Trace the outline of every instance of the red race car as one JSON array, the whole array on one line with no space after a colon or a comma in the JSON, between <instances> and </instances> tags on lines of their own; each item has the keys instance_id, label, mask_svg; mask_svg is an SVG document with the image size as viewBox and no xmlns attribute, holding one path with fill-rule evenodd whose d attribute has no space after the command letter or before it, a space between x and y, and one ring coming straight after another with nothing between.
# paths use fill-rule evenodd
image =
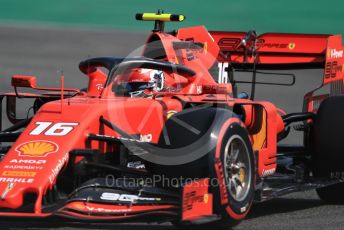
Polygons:
<instances>
[{"instance_id":1,"label":"red race car","mask_svg":"<svg viewBox=\"0 0 344 230\"><path fill-rule=\"evenodd\" d=\"M169 221L180 227L191 225L204 226L208 224L226 228L235 225L248 214L253 202L265 201L291 192L316 189L321 199L330 202L343 202L344 147L341 143L344 126L344 104L343 89L344 65L342 39L340 35L317 35L268 33L257 36L255 32L232 32L208 31L202 26L183 28L170 32L164 32L164 23L170 21L184 21L184 16L159 12L136 14L136 20L155 21L155 26L144 47L141 56L127 57L105 57L93 58L80 62L79 69L90 78L87 90L64 88L64 78L61 76L61 88L38 88L35 76L14 75L11 82L15 92L1 94L1 102L6 104L6 115L13 125L0 131L1 152L0 173L0 217L61 217L78 220L101 221ZM269 69L298 69L317 68L325 70L322 85L305 95L303 112L287 114L268 101L255 101L255 85L260 84L294 85L296 75L272 73ZM31 98L34 102L31 108L34 115L23 120L17 117L16 102L23 98ZM303 146L286 146L277 143L287 137L292 128L302 132L304 142ZM282 83L258 82L257 74L273 74L276 79L281 76L289 80ZM237 85L250 83L251 93L238 93ZM252 74L250 82L239 79L236 74L240 71ZM18 88L27 88L34 92L20 92Z\"/></svg>"}]
</instances>

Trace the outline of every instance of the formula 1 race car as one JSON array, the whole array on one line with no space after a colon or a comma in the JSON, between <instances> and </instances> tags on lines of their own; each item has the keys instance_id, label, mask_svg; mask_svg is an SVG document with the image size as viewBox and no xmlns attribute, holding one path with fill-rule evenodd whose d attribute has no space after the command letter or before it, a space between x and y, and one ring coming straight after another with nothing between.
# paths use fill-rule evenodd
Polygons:
<instances>
[{"instance_id":1,"label":"formula 1 race car","mask_svg":"<svg viewBox=\"0 0 344 230\"><path fill-rule=\"evenodd\" d=\"M0 217L56 217L77 220L100 221L170 221L178 227L216 225L223 228L229 228L245 218L254 202L265 201L292 192L315 189L323 201L338 203L343 203L344 147L340 142L344 131L344 99L343 95L344 64L342 40L341 35L319 35L268 33L257 36L254 31L240 32L207 31L203 26L183 28L170 32L164 32L164 23L170 21L183 21L185 16L160 12L137 14L135 19L155 22L154 28L143 48L141 56L91 58L80 62L79 69L90 78L87 89L65 88L63 75L60 88L38 88L35 76L14 75L11 82L15 92L1 94L1 103L5 104L7 118L13 125L1 129L0 196ZM257 74L273 74L277 80L278 74L262 70L317 68L325 70L321 86L305 95L303 112L288 114L268 101L255 101L255 85L272 83L258 81ZM287 137L291 129L303 132L303 146L286 146L278 143ZM31 99L33 103L27 119L18 119L18 103L23 99ZM251 93L239 93L237 88L240 83L251 84ZM239 80L236 74L239 70L253 75L250 81ZM296 78L294 74L283 74L289 81L284 85L294 85Z\"/></svg>"}]
</instances>

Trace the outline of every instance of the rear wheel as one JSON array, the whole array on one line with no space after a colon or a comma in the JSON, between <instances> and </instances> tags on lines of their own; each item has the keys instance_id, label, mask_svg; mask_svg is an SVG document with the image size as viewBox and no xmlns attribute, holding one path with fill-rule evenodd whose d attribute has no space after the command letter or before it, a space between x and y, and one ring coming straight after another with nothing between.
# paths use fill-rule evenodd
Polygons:
<instances>
[{"instance_id":1,"label":"rear wheel","mask_svg":"<svg viewBox=\"0 0 344 230\"><path fill-rule=\"evenodd\" d=\"M329 179L334 176L340 176L344 175L344 146L343 142L344 130L344 96L333 96L335 97L330 97L323 101L320 106L314 121L313 132L313 138L311 144L312 148L313 172L315 176ZM317 188L317 193L322 200L333 203L344 203L344 184L341 183L318 189Z\"/></svg>"}]
</instances>

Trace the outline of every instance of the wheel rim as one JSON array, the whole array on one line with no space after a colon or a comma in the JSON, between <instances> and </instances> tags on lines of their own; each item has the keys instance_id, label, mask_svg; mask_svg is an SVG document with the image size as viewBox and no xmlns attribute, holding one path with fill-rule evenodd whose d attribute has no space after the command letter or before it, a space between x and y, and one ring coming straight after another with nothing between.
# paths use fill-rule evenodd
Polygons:
<instances>
[{"instance_id":1,"label":"wheel rim","mask_svg":"<svg viewBox=\"0 0 344 230\"><path fill-rule=\"evenodd\" d=\"M239 202L246 198L249 192L251 185L251 161L247 146L242 138L238 135L233 135L226 144L225 148L224 157L226 185L232 198Z\"/></svg>"}]
</instances>

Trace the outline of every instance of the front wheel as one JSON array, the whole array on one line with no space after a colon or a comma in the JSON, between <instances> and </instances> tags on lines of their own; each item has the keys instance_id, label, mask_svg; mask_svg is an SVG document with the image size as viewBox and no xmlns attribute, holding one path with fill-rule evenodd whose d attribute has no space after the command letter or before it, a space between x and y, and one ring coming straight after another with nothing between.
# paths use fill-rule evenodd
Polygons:
<instances>
[{"instance_id":1,"label":"front wheel","mask_svg":"<svg viewBox=\"0 0 344 230\"><path fill-rule=\"evenodd\" d=\"M209 190L213 195L213 213L219 216L221 219L207 224L193 225L177 221L171 223L180 229L230 229L239 223L248 214L254 198L255 188L255 180L256 170L254 157L252 148L248 133L239 119L231 117L220 125L220 130L217 134L212 136L217 138L216 146L208 155L208 164L210 183Z\"/></svg>"},{"instance_id":2,"label":"front wheel","mask_svg":"<svg viewBox=\"0 0 344 230\"><path fill-rule=\"evenodd\" d=\"M210 159L210 178L212 178L211 191L214 196L214 212L221 215L222 219L216 223L221 228L229 228L239 223L248 213L254 198L255 188L255 162L252 148L247 131L242 125L240 121L235 119L230 119L224 125L218 137L217 145L214 151L209 155Z\"/></svg>"}]
</instances>

